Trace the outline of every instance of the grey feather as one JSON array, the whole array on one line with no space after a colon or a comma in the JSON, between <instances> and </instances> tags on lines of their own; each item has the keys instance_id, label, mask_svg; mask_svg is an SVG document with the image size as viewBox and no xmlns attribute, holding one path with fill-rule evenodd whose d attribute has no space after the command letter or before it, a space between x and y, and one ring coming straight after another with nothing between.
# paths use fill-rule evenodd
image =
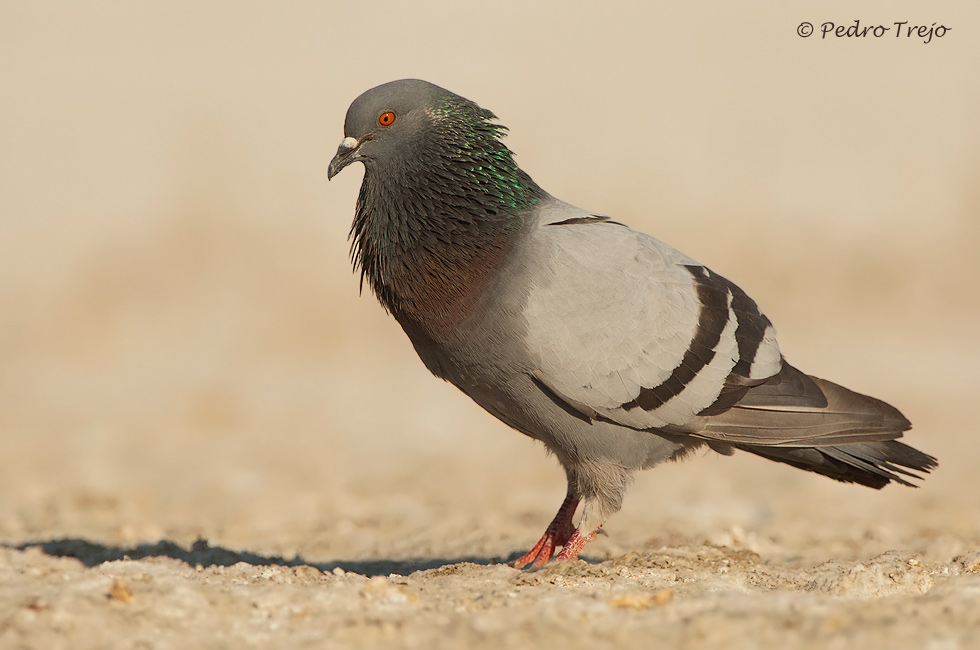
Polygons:
<instances>
[{"instance_id":1,"label":"grey feather","mask_svg":"<svg viewBox=\"0 0 980 650\"><path fill-rule=\"evenodd\" d=\"M748 390L743 398L723 413L705 419L698 429L697 436L729 442L765 445L801 446L833 445L848 442L887 440L910 428L911 424L893 407L879 400L856 393L831 382L806 375L785 362L780 373L765 383Z\"/></svg>"},{"instance_id":2,"label":"grey feather","mask_svg":"<svg viewBox=\"0 0 980 650\"><path fill-rule=\"evenodd\" d=\"M824 475L842 482L856 483L878 489L893 481L900 484L915 487L904 476L918 479L922 477L904 468L928 472L938 465L934 458L896 440L889 440L875 443L848 443L837 446L808 448L804 447L768 447L736 445L736 447L765 458Z\"/></svg>"}]
</instances>

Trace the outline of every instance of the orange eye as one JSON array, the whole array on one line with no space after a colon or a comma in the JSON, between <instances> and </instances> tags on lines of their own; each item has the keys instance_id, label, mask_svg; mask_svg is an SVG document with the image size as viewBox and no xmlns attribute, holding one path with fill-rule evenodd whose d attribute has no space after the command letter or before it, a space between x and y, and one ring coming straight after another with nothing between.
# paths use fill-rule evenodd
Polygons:
<instances>
[{"instance_id":1,"label":"orange eye","mask_svg":"<svg viewBox=\"0 0 980 650\"><path fill-rule=\"evenodd\" d=\"M390 126L395 120L395 116L394 112L390 111L386 111L379 116L378 121L380 125L385 126Z\"/></svg>"}]
</instances>

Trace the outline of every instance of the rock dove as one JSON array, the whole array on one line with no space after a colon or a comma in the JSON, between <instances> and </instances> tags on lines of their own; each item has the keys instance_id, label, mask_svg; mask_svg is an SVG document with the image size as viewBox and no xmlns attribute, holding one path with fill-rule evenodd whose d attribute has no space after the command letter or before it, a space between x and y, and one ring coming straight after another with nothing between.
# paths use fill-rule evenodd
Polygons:
<instances>
[{"instance_id":1,"label":"rock dove","mask_svg":"<svg viewBox=\"0 0 980 650\"><path fill-rule=\"evenodd\" d=\"M522 170L501 140L505 130L493 113L460 96L423 80L398 80L367 90L352 103L346 115L343 140L328 167L328 179L356 160L365 167L350 234L353 264L385 309L400 323L426 367L512 428L543 443L565 469L568 485L565 501L537 544L513 565L537 567L553 559L574 560L611 514L619 510L632 473L705 447L727 455L740 450L839 480L879 488L893 481L904 484L937 466L936 459L896 440L912 425L895 407L795 369L781 355L773 325L741 288L666 244L610 218L579 209L549 195ZM572 520L580 503L583 511L577 527Z\"/></svg>"}]
</instances>

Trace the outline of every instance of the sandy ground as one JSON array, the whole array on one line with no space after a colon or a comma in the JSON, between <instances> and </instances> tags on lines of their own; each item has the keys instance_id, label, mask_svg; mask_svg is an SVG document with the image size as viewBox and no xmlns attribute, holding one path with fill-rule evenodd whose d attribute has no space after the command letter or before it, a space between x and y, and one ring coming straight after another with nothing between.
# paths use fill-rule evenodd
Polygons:
<instances>
[{"instance_id":1,"label":"sandy ground","mask_svg":"<svg viewBox=\"0 0 980 650\"><path fill-rule=\"evenodd\" d=\"M831 483L751 458L706 456L643 474L622 511L579 561L521 572L504 564L534 541L560 499L560 472L537 449L477 413L467 413L453 433L388 448L365 437L337 451L351 431L325 427L318 435L283 433L278 442L238 428L160 432L77 432L79 442L18 439L16 453L4 455L4 514L0 565L0 646L13 648L350 647L589 647L614 643L628 647L853 647L972 648L980 641L980 543L972 459L951 441L969 435L934 435L924 446L944 458L942 469L917 491L893 488L879 493ZM433 403L462 401L451 394L418 397ZM457 444L457 435L477 437L477 442Z\"/></svg>"},{"instance_id":2,"label":"sandy ground","mask_svg":"<svg viewBox=\"0 0 980 650\"><path fill-rule=\"evenodd\" d=\"M46 9L38 3L4 2L0 11L0 471L0 648L551 648L980 648L980 522L976 406L980 372L980 77L980 10L968 2L936 9L901 1L856 17L854 4L829 0L818 9L768 3L626 4L605 14L592 4L499 2L491 14L470 3L404 4L367 16L357 3L300 2L274 6L190 2ZM356 167L327 185L324 173L350 100L371 85L403 76L422 76L472 97L501 115L520 163L553 194L653 233L742 285L771 316L793 365L894 403L915 423L907 441L939 458L941 467L916 489L848 486L749 456L701 455L639 475L622 509L577 562L521 572L505 564L535 542L564 496L563 475L554 460L424 371L404 336L369 295L359 298L345 243L360 175ZM935 42L800 39L797 24L858 18L866 22L945 21L953 30Z\"/></svg>"}]
</instances>

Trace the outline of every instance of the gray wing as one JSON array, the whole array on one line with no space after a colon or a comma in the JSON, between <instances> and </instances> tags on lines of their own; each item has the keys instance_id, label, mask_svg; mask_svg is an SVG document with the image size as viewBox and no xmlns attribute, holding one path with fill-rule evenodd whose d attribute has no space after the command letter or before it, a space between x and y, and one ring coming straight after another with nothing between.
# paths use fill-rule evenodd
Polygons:
<instances>
[{"instance_id":1,"label":"gray wing","mask_svg":"<svg viewBox=\"0 0 980 650\"><path fill-rule=\"evenodd\" d=\"M533 240L540 265L524 313L528 326L527 347L537 368L536 379L558 398L588 417L606 419L636 429L684 428L705 416L727 410L751 388L778 374L783 364L772 325L751 299L731 283L663 243L614 222L564 206L544 213Z\"/></svg>"}]
</instances>

